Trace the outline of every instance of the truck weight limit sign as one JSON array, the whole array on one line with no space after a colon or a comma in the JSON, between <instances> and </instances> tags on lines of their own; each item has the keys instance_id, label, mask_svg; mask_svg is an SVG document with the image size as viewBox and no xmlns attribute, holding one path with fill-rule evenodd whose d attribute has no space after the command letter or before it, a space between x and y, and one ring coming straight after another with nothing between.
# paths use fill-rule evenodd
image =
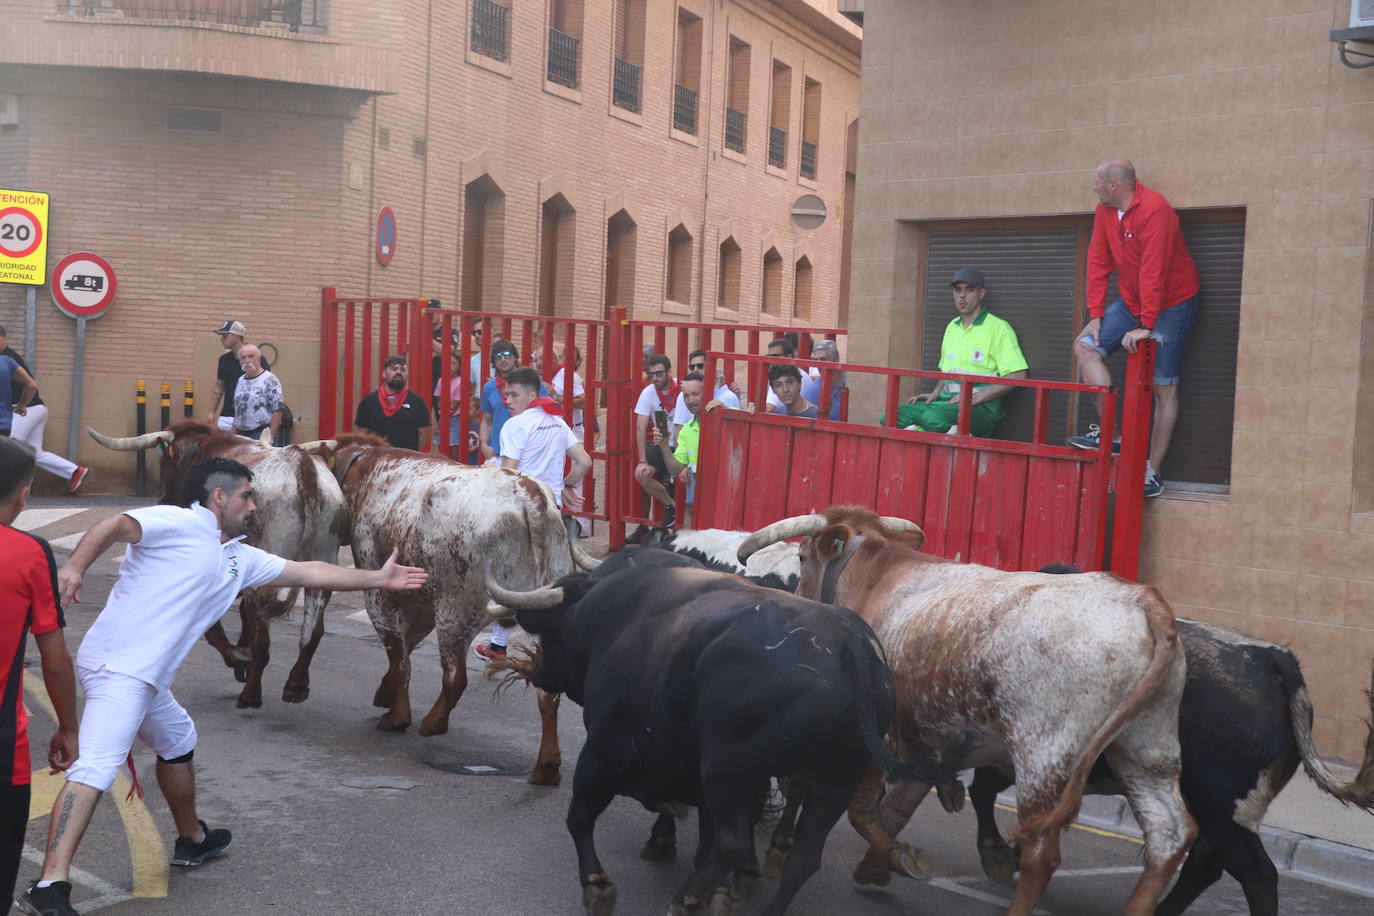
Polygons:
<instances>
[{"instance_id":1,"label":"truck weight limit sign","mask_svg":"<svg viewBox=\"0 0 1374 916\"><path fill-rule=\"evenodd\" d=\"M0 283L13 283L40 286L46 282L47 223L49 204L49 194L42 192L6 189L0 189Z\"/></svg>"},{"instance_id":2,"label":"truck weight limit sign","mask_svg":"<svg viewBox=\"0 0 1374 916\"><path fill-rule=\"evenodd\" d=\"M115 272L107 260L90 252L76 252L65 257L54 267L51 288L54 304L65 314L78 319L94 319L105 313L111 305L117 286Z\"/></svg>"}]
</instances>

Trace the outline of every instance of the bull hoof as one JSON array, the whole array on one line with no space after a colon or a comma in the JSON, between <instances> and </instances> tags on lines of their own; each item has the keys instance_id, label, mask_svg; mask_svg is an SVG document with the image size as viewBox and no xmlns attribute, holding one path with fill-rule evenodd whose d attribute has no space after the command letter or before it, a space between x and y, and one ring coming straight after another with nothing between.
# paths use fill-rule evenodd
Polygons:
<instances>
[{"instance_id":1,"label":"bull hoof","mask_svg":"<svg viewBox=\"0 0 1374 916\"><path fill-rule=\"evenodd\" d=\"M247 683L249 670L247 665L242 666L234 666L234 676L237 682L242 683Z\"/></svg>"},{"instance_id":2,"label":"bull hoof","mask_svg":"<svg viewBox=\"0 0 1374 916\"><path fill-rule=\"evenodd\" d=\"M737 910L738 899L732 889L721 887L716 889L711 898L705 916L734 916Z\"/></svg>"},{"instance_id":3,"label":"bull hoof","mask_svg":"<svg viewBox=\"0 0 1374 916\"><path fill-rule=\"evenodd\" d=\"M449 727L449 723L446 717L433 721L427 716L421 723L418 729L418 734L423 737L427 737L447 734Z\"/></svg>"},{"instance_id":4,"label":"bull hoof","mask_svg":"<svg viewBox=\"0 0 1374 916\"><path fill-rule=\"evenodd\" d=\"M241 693L236 699L235 704L237 708L242 709L252 708L256 709L261 707L262 703L260 695L256 697Z\"/></svg>"},{"instance_id":5,"label":"bull hoof","mask_svg":"<svg viewBox=\"0 0 1374 916\"><path fill-rule=\"evenodd\" d=\"M397 732L405 731L410 726L411 722L409 718L394 717L389 714L380 717L375 726L377 730Z\"/></svg>"},{"instance_id":6,"label":"bull hoof","mask_svg":"<svg viewBox=\"0 0 1374 916\"><path fill-rule=\"evenodd\" d=\"M990 844L979 847L980 863L987 878L995 884L1009 886L1013 884L1017 863L1016 851L1004 843Z\"/></svg>"},{"instance_id":7,"label":"bull hoof","mask_svg":"<svg viewBox=\"0 0 1374 916\"><path fill-rule=\"evenodd\" d=\"M379 687L374 694L372 704L374 707L385 708L391 707L393 702L393 691Z\"/></svg>"},{"instance_id":8,"label":"bull hoof","mask_svg":"<svg viewBox=\"0 0 1374 916\"><path fill-rule=\"evenodd\" d=\"M221 651L222 658L226 666L233 668L247 668L251 663L252 659L251 652L247 649L235 645Z\"/></svg>"},{"instance_id":9,"label":"bull hoof","mask_svg":"<svg viewBox=\"0 0 1374 916\"><path fill-rule=\"evenodd\" d=\"M893 872L921 881L929 881L932 876L932 869L927 859L921 851L904 843L898 843L892 850L890 854L890 864Z\"/></svg>"},{"instance_id":10,"label":"bull hoof","mask_svg":"<svg viewBox=\"0 0 1374 916\"><path fill-rule=\"evenodd\" d=\"M528 779L528 783L532 785L549 786L559 786L561 782L561 760L545 763L537 763L533 769Z\"/></svg>"},{"instance_id":11,"label":"bull hoof","mask_svg":"<svg viewBox=\"0 0 1374 916\"><path fill-rule=\"evenodd\" d=\"M651 837L641 849L639 855L643 860L658 862L667 862L676 860L677 848L674 837Z\"/></svg>"},{"instance_id":12,"label":"bull hoof","mask_svg":"<svg viewBox=\"0 0 1374 916\"><path fill-rule=\"evenodd\" d=\"M937 796L945 810L950 813L957 813L963 809L965 802L966 795L964 783L957 779L953 779L936 786Z\"/></svg>"},{"instance_id":13,"label":"bull hoof","mask_svg":"<svg viewBox=\"0 0 1374 916\"><path fill-rule=\"evenodd\" d=\"M612 916L615 908L616 888L607 875L603 874L594 874L588 876L583 888L583 904L585 912L590 916Z\"/></svg>"},{"instance_id":14,"label":"bull hoof","mask_svg":"<svg viewBox=\"0 0 1374 916\"><path fill-rule=\"evenodd\" d=\"M891 882L892 872L887 863L879 857L871 847L855 868L851 876L855 882L862 885L870 885L882 887L886 886Z\"/></svg>"},{"instance_id":15,"label":"bull hoof","mask_svg":"<svg viewBox=\"0 0 1374 916\"><path fill-rule=\"evenodd\" d=\"M288 684L283 687L282 699L285 703L301 703L307 700L310 694L310 689L308 684L298 685Z\"/></svg>"},{"instance_id":16,"label":"bull hoof","mask_svg":"<svg viewBox=\"0 0 1374 916\"><path fill-rule=\"evenodd\" d=\"M766 854L764 863L763 874L772 880L780 877L793 844L793 837L778 836L773 838L772 843Z\"/></svg>"}]
</instances>

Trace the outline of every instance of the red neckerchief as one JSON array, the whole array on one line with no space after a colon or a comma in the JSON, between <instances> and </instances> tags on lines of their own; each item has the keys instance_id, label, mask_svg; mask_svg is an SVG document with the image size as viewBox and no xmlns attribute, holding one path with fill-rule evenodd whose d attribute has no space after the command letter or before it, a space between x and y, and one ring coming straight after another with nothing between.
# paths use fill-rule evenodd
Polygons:
<instances>
[{"instance_id":1,"label":"red neckerchief","mask_svg":"<svg viewBox=\"0 0 1374 916\"><path fill-rule=\"evenodd\" d=\"M539 407L545 409L546 413L553 415L553 412L561 410L560 406L553 398L546 396L540 396L531 401L526 409Z\"/></svg>"},{"instance_id":2,"label":"red neckerchief","mask_svg":"<svg viewBox=\"0 0 1374 916\"><path fill-rule=\"evenodd\" d=\"M388 394L384 387L379 389L378 394L380 405L384 416L389 418L395 415L406 401L409 393L407 386L394 394Z\"/></svg>"},{"instance_id":3,"label":"red neckerchief","mask_svg":"<svg viewBox=\"0 0 1374 916\"><path fill-rule=\"evenodd\" d=\"M506 386L506 382L505 377L498 373L494 373L492 379L494 381L497 392L503 396L504 390Z\"/></svg>"},{"instance_id":4,"label":"red neckerchief","mask_svg":"<svg viewBox=\"0 0 1374 916\"><path fill-rule=\"evenodd\" d=\"M673 378L666 392L662 392L654 385L654 389L661 403L662 409L671 413L675 408L678 394L680 393L680 383L678 379Z\"/></svg>"}]
</instances>

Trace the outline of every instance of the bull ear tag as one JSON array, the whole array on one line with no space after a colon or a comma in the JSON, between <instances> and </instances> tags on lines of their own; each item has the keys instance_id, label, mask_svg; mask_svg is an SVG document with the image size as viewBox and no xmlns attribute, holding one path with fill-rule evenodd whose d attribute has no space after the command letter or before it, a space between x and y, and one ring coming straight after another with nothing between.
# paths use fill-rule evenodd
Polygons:
<instances>
[{"instance_id":1,"label":"bull ear tag","mask_svg":"<svg viewBox=\"0 0 1374 916\"><path fill-rule=\"evenodd\" d=\"M169 450L167 443L161 440L156 443L156 448L160 456L165 457Z\"/></svg>"},{"instance_id":2,"label":"bull ear tag","mask_svg":"<svg viewBox=\"0 0 1374 916\"><path fill-rule=\"evenodd\" d=\"M846 541L842 538L836 538L833 542L836 552L837 557L843 555Z\"/></svg>"}]
</instances>

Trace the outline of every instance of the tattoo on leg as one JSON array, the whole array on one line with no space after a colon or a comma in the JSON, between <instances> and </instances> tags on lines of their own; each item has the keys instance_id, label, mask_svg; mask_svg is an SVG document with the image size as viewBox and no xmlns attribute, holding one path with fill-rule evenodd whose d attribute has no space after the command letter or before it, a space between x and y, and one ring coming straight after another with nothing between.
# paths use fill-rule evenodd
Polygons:
<instances>
[{"instance_id":1,"label":"tattoo on leg","mask_svg":"<svg viewBox=\"0 0 1374 916\"><path fill-rule=\"evenodd\" d=\"M49 851L54 851L58 848L66 830L69 818L75 802L75 795L69 792L65 796L52 842Z\"/></svg>"}]
</instances>

